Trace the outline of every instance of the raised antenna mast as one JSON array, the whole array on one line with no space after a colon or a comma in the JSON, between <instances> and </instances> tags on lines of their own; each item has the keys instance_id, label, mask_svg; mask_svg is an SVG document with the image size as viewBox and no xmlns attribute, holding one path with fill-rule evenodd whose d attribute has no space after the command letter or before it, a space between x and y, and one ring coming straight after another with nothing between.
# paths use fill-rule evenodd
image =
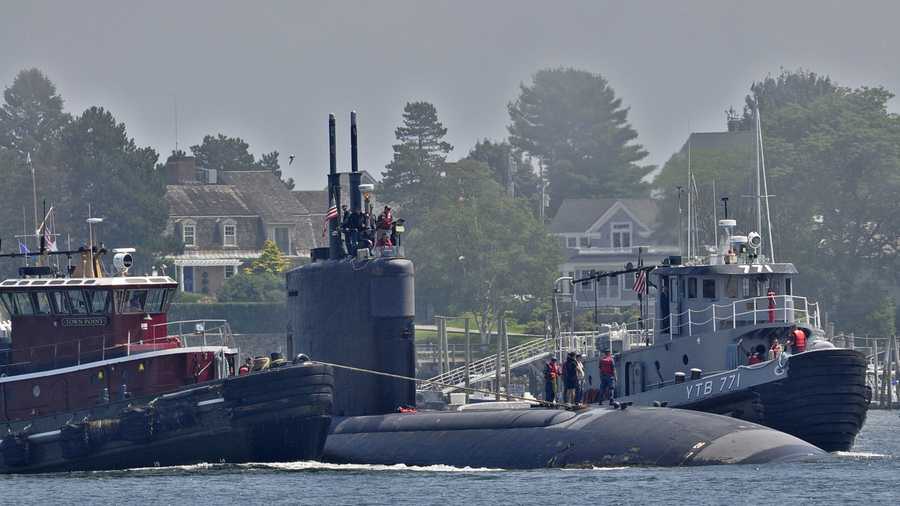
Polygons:
<instances>
[{"instance_id":1,"label":"raised antenna mast","mask_svg":"<svg viewBox=\"0 0 900 506\"><path fill-rule=\"evenodd\" d=\"M764 152L763 140L761 128L761 114L757 104L756 124L758 151L759 155L762 180L762 185L763 197L765 200L765 207L769 247L770 253L769 258L771 262L775 262L774 251L774 243L772 233L772 227L770 214L769 195L767 187L767 183Z\"/></svg>"}]
</instances>

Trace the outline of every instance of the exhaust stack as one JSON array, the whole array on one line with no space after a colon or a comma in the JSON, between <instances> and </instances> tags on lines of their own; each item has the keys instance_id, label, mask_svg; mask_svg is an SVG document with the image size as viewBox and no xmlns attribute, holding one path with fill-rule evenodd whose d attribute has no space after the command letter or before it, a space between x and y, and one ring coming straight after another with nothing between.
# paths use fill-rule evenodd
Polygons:
<instances>
[{"instance_id":1,"label":"exhaust stack","mask_svg":"<svg viewBox=\"0 0 900 506\"><path fill-rule=\"evenodd\" d=\"M338 215L336 219L329 219L328 223L329 245L329 259L340 259L343 255L343 247L339 230L341 218L340 214L341 208L340 181L337 171L336 152L336 126L334 114L329 114L329 145L330 151L329 155L330 167L328 179L329 187L329 210L333 207L337 209Z\"/></svg>"},{"instance_id":2,"label":"exhaust stack","mask_svg":"<svg viewBox=\"0 0 900 506\"><path fill-rule=\"evenodd\" d=\"M350 115L351 121L351 172L349 176L350 192L350 211L355 215L361 214L361 196L360 191L361 175L359 171L358 160L358 144L357 121L357 115L356 111L352 111Z\"/></svg>"}]
</instances>

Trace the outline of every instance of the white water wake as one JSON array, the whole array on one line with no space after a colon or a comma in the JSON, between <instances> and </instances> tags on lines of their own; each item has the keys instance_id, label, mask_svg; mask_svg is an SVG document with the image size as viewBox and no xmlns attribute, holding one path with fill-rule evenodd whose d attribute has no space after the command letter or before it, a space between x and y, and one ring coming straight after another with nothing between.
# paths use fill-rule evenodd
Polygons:
<instances>
[{"instance_id":1,"label":"white water wake","mask_svg":"<svg viewBox=\"0 0 900 506\"><path fill-rule=\"evenodd\" d=\"M870 452L838 451L833 454L839 457L853 458L860 459L889 459L894 457L890 455Z\"/></svg>"}]
</instances>

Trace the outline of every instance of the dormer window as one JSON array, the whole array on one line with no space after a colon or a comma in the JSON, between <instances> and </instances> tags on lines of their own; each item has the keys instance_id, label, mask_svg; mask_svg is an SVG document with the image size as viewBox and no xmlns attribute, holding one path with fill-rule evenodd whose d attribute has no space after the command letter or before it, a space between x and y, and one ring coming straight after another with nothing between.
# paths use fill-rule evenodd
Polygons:
<instances>
[{"instance_id":1,"label":"dormer window","mask_svg":"<svg viewBox=\"0 0 900 506\"><path fill-rule=\"evenodd\" d=\"M196 247L196 224L193 222L184 222L182 225L182 238L183 244L187 247Z\"/></svg>"},{"instance_id":2,"label":"dormer window","mask_svg":"<svg viewBox=\"0 0 900 506\"><path fill-rule=\"evenodd\" d=\"M632 243L631 239L632 233L632 228L631 223L613 223L611 226L611 244L612 248L630 248Z\"/></svg>"},{"instance_id":3,"label":"dormer window","mask_svg":"<svg viewBox=\"0 0 900 506\"><path fill-rule=\"evenodd\" d=\"M237 247L237 240L236 236L237 230L236 223L232 220L228 220L223 223L223 246L228 247Z\"/></svg>"}]
</instances>

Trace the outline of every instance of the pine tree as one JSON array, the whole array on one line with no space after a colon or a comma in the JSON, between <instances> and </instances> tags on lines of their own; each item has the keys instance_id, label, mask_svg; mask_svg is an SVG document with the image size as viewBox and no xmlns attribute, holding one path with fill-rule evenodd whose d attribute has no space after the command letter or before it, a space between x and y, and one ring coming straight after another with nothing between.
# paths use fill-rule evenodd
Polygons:
<instances>
[{"instance_id":1,"label":"pine tree","mask_svg":"<svg viewBox=\"0 0 900 506\"><path fill-rule=\"evenodd\" d=\"M508 127L511 145L538 158L544 165L550 185L551 211L555 211L566 197L633 197L647 194L648 186L640 181L653 168L636 165L647 155L642 146L633 142L638 136L627 120L628 109L601 75L569 68L540 70L534 77L531 85L522 85L519 96L508 108L512 123Z\"/></svg>"},{"instance_id":2,"label":"pine tree","mask_svg":"<svg viewBox=\"0 0 900 506\"><path fill-rule=\"evenodd\" d=\"M437 112L433 104L426 102L406 103L403 114L403 125L395 129L395 136L399 142L393 146L394 158L386 167L381 184L381 199L393 203L402 208L407 215L419 214L429 199L441 171L447 155L454 148L443 139L448 131L438 119Z\"/></svg>"},{"instance_id":3,"label":"pine tree","mask_svg":"<svg viewBox=\"0 0 900 506\"><path fill-rule=\"evenodd\" d=\"M4 102L0 110L0 145L12 151L24 161L29 153L33 160L47 161L52 157L51 153L55 143L59 140L63 128L71 121L71 117L63 111L63 100L56 90L55 86L40 70L33 68L20 71L10 87L4 90Z\"/></svg>"}]
</instances>

